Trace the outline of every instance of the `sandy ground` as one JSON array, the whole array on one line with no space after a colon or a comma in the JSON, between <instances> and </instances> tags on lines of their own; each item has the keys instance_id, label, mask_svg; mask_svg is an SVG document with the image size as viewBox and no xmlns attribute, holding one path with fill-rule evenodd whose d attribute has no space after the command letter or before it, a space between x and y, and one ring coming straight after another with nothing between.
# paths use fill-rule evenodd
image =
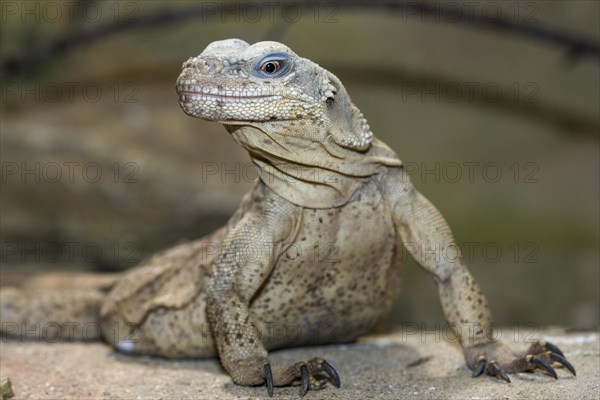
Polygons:
<instances>
[{"instance_id":1,"label":"sandy ground","mask_svg":"<svg viewBox=\"0 0 600 400\"><path fill-rule=\"evenodd\" d=\"M323 357L336 367L342 379L341 390L330 385L320 391L312 391L307 394L307 399L440 399L518 399L522 398L545 399L563 398L596 399L600 397L600 349L598 332L590 332L565 334L558 330L540 332L537 336L543 337L559 346L578 371L578 376L574 377L564 370L558 370L559 381L541 373L512 375L512 383L508 384L489 377L471 378L460 351L456 346L442 340L433 332L413 333L398 331L390 334L364 337L358 343L285 350L272 352L272 360L289 363L317 356ZM241 399L268 398L265 387L243 387L233 384L216 359L174 361L148 357L134 357L118 354L102 343L47 343L25 342L3 338L0 347L0 374L11 379L16 399ZM298 399L298 387L276 388L274 399ZM523 344L509 343L516 348L524 348Z\"/></svg>"}]
</instances>

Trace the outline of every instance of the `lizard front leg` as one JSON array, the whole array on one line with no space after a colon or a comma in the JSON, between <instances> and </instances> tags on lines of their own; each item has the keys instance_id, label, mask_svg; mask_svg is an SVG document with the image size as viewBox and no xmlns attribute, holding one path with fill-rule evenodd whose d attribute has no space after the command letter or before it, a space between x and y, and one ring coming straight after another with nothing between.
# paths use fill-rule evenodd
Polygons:
<instances>
[{"instance_id":1,"label":"lizard front leg","mask_svg":"<svg viewBox=\"0 0 600 400\"><path fill-rule=\"evenodd\" d=\"M440 213L425 197L415 190L402 168L389 170L386 182L386 189L391 201L394 222L405 246L418 263L431 275L437 286L443 310L463 349L467 363L473 372L473 376L481 376L484 372L510 382L509 373L542 370L557 379L553 366L561 366L566 368L575 376L575 370L556 346L550 343L541 341L532 344L527 351L521 354L515 354L499 341L494 340L494 336L491 314L486 300L478 285L466 267L448 225Z\"/></svg>"},{"instance_id":2,"label":"lizard front leg","mask_svg":"<svg viewBox=\"0 0 600 400\"><path fill-rule=\"evenodd\" d=\"M221 363L235 383L243 385L267 385L269 396L273 395L273 387L295 384L301 384L300 395L303 396L310 389L319 389L324 386L328 378L339 388L339 378L335 370L325 360L316 358L306 362L299 362L288 367L272 363L268 358L268 353L261 339L261 333L250 310L251 301L269 276L279 256L291 243L301 218L301 209L262 187L257 192L254 204L230 231L223 241L220 258L214 266L212 279L207 288L207 315L211 326Z\"/></svg>"}]
</instances>

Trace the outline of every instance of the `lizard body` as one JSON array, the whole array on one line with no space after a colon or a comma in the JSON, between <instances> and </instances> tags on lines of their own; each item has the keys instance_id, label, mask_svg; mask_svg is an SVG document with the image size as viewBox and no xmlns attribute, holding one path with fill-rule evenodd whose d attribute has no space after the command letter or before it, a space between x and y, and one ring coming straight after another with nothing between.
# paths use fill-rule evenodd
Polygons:
<instances>
[{"instance_id":1,"label":"lizard body","mask_svg":"<svg viewBox=\"0 0 600 400\"><path fill-rule=\"evenodd\" d=\"M524 354L513 354L503 344L490 339L491 316L485 297L466 267L445 220L430 202L415 190L395 153L374 137L366 120L353 103L337 77L309 60L300 57L278 42L260 42L251 46L238 39L213 42L200 55L185 62L177 83L180 106L191 116L222 123L237 142L249 152L261 178L226 225L208 237L167 250L119 278L101 304L100 319L105 339L122 351L171 357L209 357L217 355L235 383L247 385L266 384L271 395L274 387L300 383L302 396L310 389L321 389L329 379L339 388L340 378L328 361L318 358L288 366L271 363L267 350L292 346L350 341L365 333L389 311L399 289L399 255L402 244L416 244L411 250L418 263L434 278L447 320L453 326L473 375L490 374L509 381L508 373L541 369L556 376L552 366L563 366L576 373L557 348L548 342L535 343ZM4 310L12 305L12 319L24 318L27 307L20 293L3 291L1 302ZM431 256L431 249L445 248L444 257Z\"/></svg>"}]
</instances>

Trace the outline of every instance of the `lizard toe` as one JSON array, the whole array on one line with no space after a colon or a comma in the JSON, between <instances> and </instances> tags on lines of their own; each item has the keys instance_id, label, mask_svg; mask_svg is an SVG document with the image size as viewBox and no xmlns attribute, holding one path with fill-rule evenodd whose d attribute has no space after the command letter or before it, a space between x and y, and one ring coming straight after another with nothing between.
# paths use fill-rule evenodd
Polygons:
<instances>
[{"instance_id":1,"label":"lizard toe","mask_svg":"<svg viewBox=\"0 0 600 400\"><path fill-rule=\"evenodd\" d=\"M269 362L265 363L262 372L269 396L272 397L276 386L283 386L300 385L299 392L300 397L304 397L309 390L319 390L324 388L329 381L338 389L341 385L339 375L333 366L323 359L319 358L315 358L305 362L298 362L288 367L284 367L280 365Z\"/></svg>"},{"instance_id":2,"label":"lizard toe","mask_svg":"<svg viewBox=\"0 0 600 400\"><path fill-rule=\"evenodd\" d=\"M513 353L505 346L499 342L492 342L476 346L468 350L466 354L469 365L473 372L471 376L476 377L486 374L510 382L509 373L530 372L542 372L558 380L558 375L555 368L564 368L570 372L573 376L576 376L576 371L572 364L568 361L560 349L556 346L548 342L540 341L535 341L525 352L518 354Z\"/></svg>"}]
</instances>

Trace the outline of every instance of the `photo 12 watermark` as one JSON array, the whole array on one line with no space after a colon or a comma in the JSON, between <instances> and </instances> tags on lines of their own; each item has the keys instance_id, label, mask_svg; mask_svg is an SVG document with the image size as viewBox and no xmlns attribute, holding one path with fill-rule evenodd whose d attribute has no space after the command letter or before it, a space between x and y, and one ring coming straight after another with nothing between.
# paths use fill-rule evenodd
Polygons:
<instances>
[{"instance_id":1,"label":"photo 12 watermark","mask_svg":"<svg viewBox=\"0 0 600 400\"><path fill-rule=\"evenodd\" d=\"M139 174L140 168L137 163L129 161L124 162L118 161L101 162L89 161L54 161L44 162L36 161L26 162L6 161L0 163L0 183L17 183L24 184L28 183L61 184L74 184L78 183L93 184L103 181L118 184L136 184L140 182Z\"/></svg>"},{"instance_id":2,"label":"photo 12 watermark","mask_svg":"<svg viewBox=\"0 0 600 400\"><path fill-rule=\"evenodd\" d=\"M401 261L405 262L410 259L414 259L420 263L435 262L436 264L445 263L458 263L462 262L473 263L481 260L493 264L508 261L512 263L535 264L539 263L540 246L537 242L531 241L522 242L516 241L507 245L491 241L482 242L470 241L466 241L458 243L438 243L440 242L427 243L404 241L401 254Z\"/></svg>"},{"instance_id":3,"label":"photo 12 watermark","mask_svg":"<svg viewBox=\"0 0 600 400\"><path fill-rule=\"evenodd\" d=\"M401 83L401 99L403 103L413 102L430 103L455 103L464 102L472 104L477 102L492 103L506 102L528 104L535 104L540 102L539 95L540 88L538 83L533 81L508 83L492 82L462 81L450 82L419 82L405 81Z\"/></svg>"},{"instance_id":4,"label":"photo 12 watermark","mask_svg":"<svg viewBox=\"0 0 600 400\"><path fill-rule=\"evenodd\" d=\"M17 22L24 24L31 23L38 24L42 23L51 24L55 23L72 24L78 21L82 21L88 24L93 24L113 22L118 23L137 23L140 12L139 2L129 1L109 1L103 2L69 1L1 1L0 6L0 19L2 23Z\"/></svg>"},{"instance_id":5,"label":"photo 12 watermark","mask_svg":"<svg viewBox=\"0 0 600 400\"><path fill-rule=\"evenodd\" d=\"M94 264L109 262L114 265L135 265L141 261L141 247L139 243L131 241L125 242L102 242L87 241L83 242L73 241L55 241L51 242L41 241L12 241L2 240L0 244L0 261L4 264L44 264L42 263L65 265L80 265L81 263Z\"/></svg>"},{"instance_id":6,"label":"photo 12 watermark","mask_svg":"<svg viewBox=\"0 0 600 400\"><path fill-rule=\"evenodd\" d=\"M493 184L501 182L511 182L517 184L535 184L539 183L541 178L540 169L540 165L534 161L513 161L500 163L495 161L490 161L460 160L462 161L432 162L422 162L404 161L403 164L404 175L401 175L405 181L409 179L414 182L427 183L471 183Z\"/></svg>"},{"instance_id":7,"label":"photo 12 watermark","mask_svg":"<svg viewBox=\"0 0 600 400\"><path fill-rule=\"evenodd\" d=\"M47 104L58 103L74 103L80 101L88 103L97 103L103 99L107 99L112 102L117 103L140 103L139 95L140 85L136 82L130 81L122 82L118 81L112 82L98 82L90 81L86 82L68 81L49 81L45 82L35 81L8 81L4 80L0 83L2 95L2 103L14 102L24 104L43 103Z\"/></svg>"}]
</instances>

